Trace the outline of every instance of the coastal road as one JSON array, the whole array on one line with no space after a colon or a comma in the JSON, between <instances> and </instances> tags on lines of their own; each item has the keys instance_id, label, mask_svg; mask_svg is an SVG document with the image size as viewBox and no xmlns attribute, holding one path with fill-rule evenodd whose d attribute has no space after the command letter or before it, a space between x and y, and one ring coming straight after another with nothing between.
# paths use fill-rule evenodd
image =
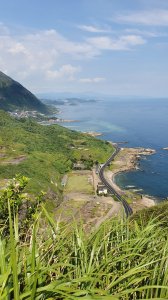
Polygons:
<instances>
[{"instance_id":1,"label":"coastal road","mask_svg":"<svg viewBox=\"0 0 168 300\"><path fill-rule=\"evenodd\" d=\"M124 198L114 189L106 179L104 175L104 171L107 166L114 160L115 156L119 153L120 149L118 146L114 146L115 148L115 150L111 157L104 163L99 172L99 176L104 185L108 188L108 189L121 203L123 205L126 216L126 217L130 216L133 212L132 209Z\"/></svg>"}]
</instances>

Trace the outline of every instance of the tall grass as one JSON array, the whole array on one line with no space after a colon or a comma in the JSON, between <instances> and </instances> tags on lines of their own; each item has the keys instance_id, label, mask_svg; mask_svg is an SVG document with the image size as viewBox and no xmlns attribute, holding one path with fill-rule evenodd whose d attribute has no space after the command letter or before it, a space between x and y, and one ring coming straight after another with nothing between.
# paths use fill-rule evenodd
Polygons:
<instances>
[{"instance_id":1,"label":"tall grass","mask_svg":"<svg viewBox=\"0 0 168 300\"><path fill-rule=\"evenodd\" d=\"M34 223L24 237L19 235L17 215L13 218L11 212L9 204L9 220L10 230L9 237L0 237L0 299L5 300L13 299L17 300L22 299L81 299L119 299L123 300L140 299L168 299L168 242L167 235L159 225L157 220L150 220L146 226L140 226L135 222L112 220L103 224L99 229L88 237L84 232L81 225L74 225L73 229L68 226L62 227L51 218L43 207L43 214L39 214Z\"/></svg>"}]
</instances>

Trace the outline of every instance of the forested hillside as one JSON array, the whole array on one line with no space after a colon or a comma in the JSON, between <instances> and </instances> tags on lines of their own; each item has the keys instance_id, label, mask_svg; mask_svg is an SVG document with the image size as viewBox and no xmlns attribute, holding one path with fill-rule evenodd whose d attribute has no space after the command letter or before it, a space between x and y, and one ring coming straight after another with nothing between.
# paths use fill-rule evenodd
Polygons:
<instances>
[{"instance_id":1,"label":"forested hillside","mask_svg":"<svg viewBox=\"0 0 168 300\"><path fill-rule=\"evenodd\" d=\"M49 111L48 110L47 106L42 103L39 99L28 90L22 86L22 85L6 75L4 73L0 72L0 109L2 109L6 111L12 111L17 109L22 110L20 109L29 110L35 110L41 112L46 113Z\"/></svg>"},{"instance_id":2,"label":"forested hillside","mask_svg":"<svg viewBox=\"0 0 168 300\"><path fill-rule=\"evenodd\" d=\"M42 190L47 192L51 197L55 194L59 195L61 192L60 180L64 174L72 169L73 165L76 161L81 161L85 164L87 168L91 168L96 161L103 162L110 156L113 150L112 146L107 142L96 139L75 131L69 130L58 125L48 126L42 126L30 120L26 119L17 120L9 116L6 112L0 111L0 183L2 187L4 183L4 179L8 179L12 178L17 174L21 174L30 178L29 183L26 190L36 194Z\"/></svg>"}]
</instances>

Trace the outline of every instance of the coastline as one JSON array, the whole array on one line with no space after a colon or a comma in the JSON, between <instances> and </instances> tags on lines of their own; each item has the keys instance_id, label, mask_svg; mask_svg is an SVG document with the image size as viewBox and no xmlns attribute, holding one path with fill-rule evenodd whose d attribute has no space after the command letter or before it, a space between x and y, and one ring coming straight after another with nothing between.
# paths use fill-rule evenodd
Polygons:
<instances>
[{"instance_id":1,"label":"coastline","mask_svg":"<svg viewBox=\"0 0 168 300\"><path fill-rule=\"evenodd\" d=\"M40 121L39 124L44 125L52 125L62 123L69 123L80 122L79 120L75 120L65 119L58 118L54 119L50 118L49 120Z\"/></svg>"},{"instance_id":2,"label":"coastline","mask_svg":"<svg viewBox=\"0 0 168 300\"><path fill-rule=\"evenodd\" d=\"M156 151L152 149L138 148L121 148L120 152L118 154L115 158L112 164L112 170L110 170L106 171L106 177L110 183L119 194L125 196L129 199L130 203L129 203L133 210L135 212L141 209L149 207L154 206L156 202L155 198L148 195L141 195L136 193L136 190L130 189L126 190L121 188L116 184L115 180L115 176L120 173L138 169L138 162L141 158L143 156L152 155L156 153Z\"/></svg>"}]
</instances>

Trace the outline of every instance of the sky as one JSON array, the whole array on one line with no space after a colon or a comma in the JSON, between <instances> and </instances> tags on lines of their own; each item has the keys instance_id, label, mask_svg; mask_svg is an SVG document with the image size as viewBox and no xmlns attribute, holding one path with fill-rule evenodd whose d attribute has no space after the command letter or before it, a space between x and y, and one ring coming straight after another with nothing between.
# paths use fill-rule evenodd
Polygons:
<instances>
[{"instance_id":1,"label":"sky","mask_svg":"<svg viewBox=\"0 0 168 300\"><path fill-rule=\"evenodd\" d=\"M168 0L28 0L0 0L0 70L13 78L35 93L60 92L105 94L109 95L163 97L168 97Z\"/></svg>"}]
</instances>

